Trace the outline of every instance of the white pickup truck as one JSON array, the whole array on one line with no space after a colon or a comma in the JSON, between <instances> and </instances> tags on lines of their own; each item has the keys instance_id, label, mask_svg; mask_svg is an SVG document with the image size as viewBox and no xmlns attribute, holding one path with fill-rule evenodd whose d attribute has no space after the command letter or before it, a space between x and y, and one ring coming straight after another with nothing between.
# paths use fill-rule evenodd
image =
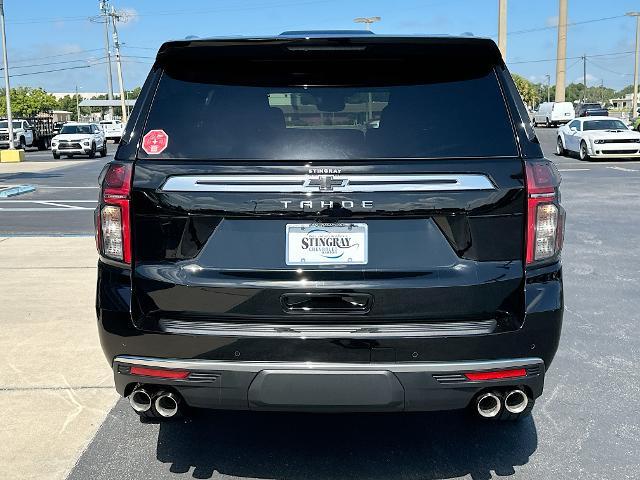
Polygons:
<instances>
[{"instance_id":1,"label":"white pickup truck","mask_svg":"<svg viewBox=\"0 0 640 480\"><path fill-rule=\"evenodd\" d=\"M52 122L50 117L34 117L27 119L14 119L12 123L13 129L13 139L14 147L23 149L27 147L36 147L40 150L45 150L49 148L53 134ZM9 148L9 140L8 121L5 119L0 120L0 148Z\"/></svg>"},{"instance_id":2,"label":"white pickup truck","mask_svg":"<svg viewBox=\"0 0 640 480\"><path fill-rule=\"evenodd\" d=\"M124 124L118 120L104 120L100 122L100 127L104 130L105 134L107 140L112 140L116 143L119 143L123 133L124 128Z\"/></svg>"}]
</instances>

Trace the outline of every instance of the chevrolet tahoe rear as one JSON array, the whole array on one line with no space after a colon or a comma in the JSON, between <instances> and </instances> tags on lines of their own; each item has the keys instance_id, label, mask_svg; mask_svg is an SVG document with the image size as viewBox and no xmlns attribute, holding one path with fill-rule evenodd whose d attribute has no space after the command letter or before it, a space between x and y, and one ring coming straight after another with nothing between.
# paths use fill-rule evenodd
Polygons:
<instances>
[{"instance_id":1,"label":"chevrolet tahoe rear","mask_svg":"<svg viewBox=\"0 0 640 480\"><path fill-rule=\"evenodd\" d=\"M116 388L141 416L170 418L189 408L326 412L454 410L468 408L484 419L516 419L528 414L543 390L544 378L558 346L562 322L563 295L560 257L564 220L559 191L560 177L554 165L545 159L509 73L493 41L475 38L397 37L348 32L292 33L266 38L209 39L168 42L162 46L129 120L114 160L103 169L95 226L99 253L97 313L102 347L113 370ZM464 118L484 118L469 127Z\"/></svg>"}]
</instances>

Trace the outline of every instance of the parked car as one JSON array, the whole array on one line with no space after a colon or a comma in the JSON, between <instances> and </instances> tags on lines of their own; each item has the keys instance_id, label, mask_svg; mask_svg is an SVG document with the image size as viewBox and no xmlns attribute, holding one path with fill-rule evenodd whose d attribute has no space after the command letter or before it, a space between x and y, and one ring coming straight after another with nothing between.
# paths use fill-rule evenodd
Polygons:
<instances>
[{"instance_id":1,"label":"parked car","mask_svg":"<svg viewBox=\"0 0 640 480\"><path fill-rule=\"evenodd\" d=\"M119 143L124 129L124 125L121 121L117 120L104 120L99 122L101 127L105 132L107 140L112 140L116 143Z\"/></svg>"},{"instance_id":2,"label":"parked car","mask_svg":"<svg viewBox=\"0 0 640 480\"><path fill-rule=\"evenodd\" d=\"M53 126L52 117L43 114L39 116L20 119L15 119L12 121L13 133L13 141L14 147L24 149L28 147L35 147L41 150L47 150L50 146L51 140L53 136ZM8 122L6 118L0 121L0 148L8 148L10 143L9 138Z\"/></svg>"},{"instance_id":3,"label":"parked car","mask_svg":"<svg viewBox=\"0 0 640 480\"><path fill-rule=\"evenodd\" d=\"M99 259L96 307L101 344L114 375L116 389L140 416L170 418L190 408L339 412L452 410L468 408L481 418L509 420L526 416L539 396L559 342L563 312L561 255L564 221L559 192L560 175L553 163L545 159L514 83L493 40L477 38L375 36L351 32L290 32L268 39L205 39L164 43L136 104L115 159L102 170L100 198L95 214ZM368 100L373 92L385 102L378 128L366 128ZM483 118L463 134L442 118Z\"/></svg>"},{"instance_id":4,"label":"parked car","mask_svg":"<svg viewBox=\"0 0 640 480\"><path fill-rule=\"evenodd\" d=\"M104 133L100 127L94 123L67 123L62 128L59 134L53 138L51 149L54 158L58 159L63 155L71 159L74 155L88 155L89 158L94 158L98 152L102 158L107 155L107 146Z\"/></svg>"},{"instance_id":5,"label":"parked car","mask_svg":"<svg viewBox=\"0 0 640 480\"><path fill-rule=\"evenodd\" d=\"M583 104L579 104L576 109L576 117L595 116L608 116L608 109L604 108L598 103L585 103Z\"/></svg>"},{"instance_id":6,"label":"parked car","mask_svg":"<svg viewBox=\"0 0 640 480\"><path fill-rule=\"evenodd\" d=\"M635 158L640 157L640 133L629 129L625 123L618 119L606 116L596 117L591 117L578 118L558 129L556 154L560 155L571 153L577 153L582 161L599 158Z\"/></svg>"},{"instance_id":7,"label":"parked car","mask_svg":"<svg viewBox=\"0 0 640 480\"><path fill-rule=\"evenodd\" d=\"M533 119L534 127L542 124L548 127L555 126L569 122L576 117L572 102L543 102L534 114Z\"/></svg>"}]
</instances>

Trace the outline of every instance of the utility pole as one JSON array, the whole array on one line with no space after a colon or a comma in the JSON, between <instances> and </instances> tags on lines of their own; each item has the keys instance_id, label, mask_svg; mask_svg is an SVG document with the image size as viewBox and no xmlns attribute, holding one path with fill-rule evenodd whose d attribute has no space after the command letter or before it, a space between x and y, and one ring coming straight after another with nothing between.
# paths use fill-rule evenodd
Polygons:
<instances>
[{"instance_id":1,"label":"utility pole","mask_svg":"<svg viewBox=\"0 0 640 480\"><path fill-rule=\"evenodd\" d=\"M109 100L113 100L113 92L112 71L111 54L109 40L109 25L111 16L113 9L109 4L109 0L100 0L99 7L104 20L105 42L105 46L107 62L107 85L108 83L107 95ZM113 107L109 106L109 112L112 119L113 117Z\"/></svg>"},{"instance_id":2,"label":"utility pole","mask_svg":"<svg viewBox=\"0 0 640 480\"><path fill-rule=\"evenodd\" d=\"M117 22L117 18L114 13L113 22L113 28L114 32L113 34L114 44L116 52L116 59L117 69L119 84L120 96L122 112L122 116L121 120L123 124L126 124L128 118L128 114L126 106L126 102L123 79L121 61L120 47L119 40L116 23Z\"/></svg>"},{"instance_id":3,"label":"utility pole","mask_svg":"<svg viewBox=\"0 0 640 480\"><path fill-rule=\"evenodd\" d=\"M498 47L500 51L505 62L506 62L507 35L507 0L499 0L499 9L498 32Z\"/></svg>"},{"instance_id":4,"label":"utility pole","mask_svg":"<svg viewBox=\"0 0 640 480\"><path fill-rule=\"evenodd\" d=\"M586 69L587 58L586 54L583 54L582 58L583 62L583 84L584 88L583 93L583 103L586 103L587 93L587 67Z\"/></svg>"},{"instance_id":5,"label":"utility pole","mask_svg":"<svg viewBox=\"0 0 640 480\"><path fill-rule=\"evenodd\" d=\"M547 80L547 102L550 102L550 76L551 75L547 74L545 76Z\"/></svg>"},{"instance_id":6,"label":"utility pole","mask_svg":"<svg viewBox=\"0 0 640 480\"><path fill-rule=\"evenodd\" d=\"M556 79L556 87L555 102L565 102L566 63L566 51L567 29L567 0L559 0L559 14L558 27L557 50Z\"/></svg>"},{"instance_id":7,"label":"utility pole","mask_svg":"<svg viewBox=\"0 0 640 480\"><path fill-rule=\"evenodd\" d=\"M629 16L636 17L636 34L634 62L634 85L633 90L632 105L631 118L635 118L638 114L637 110L638 92L638 57L640 45L640 12L630 12L625 15Z\"/></svg>"},{"instance_id":8,"label":"utility pole","mask_svg":"<svg viewBox=\"0 0 640 480\"><path fill-rule=\"evenodd\" d=\"M4 11L4 1L0 0L0 19L2 42L4 73L5 89L6 101L6 107L9 141L9 149L14 150L15 146L13 141L14 137L13 131L10 92L10 88L9 71L7 50Z\"/></svg>"}]
</instances>

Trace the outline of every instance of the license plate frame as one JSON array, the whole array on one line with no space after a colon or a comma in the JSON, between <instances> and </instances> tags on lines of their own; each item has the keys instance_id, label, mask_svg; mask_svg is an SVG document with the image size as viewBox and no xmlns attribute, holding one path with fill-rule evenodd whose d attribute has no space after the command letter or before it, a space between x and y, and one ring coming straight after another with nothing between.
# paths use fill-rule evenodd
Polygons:
<instances>
[{"instance_id":1,"label":"license plate frame","mask_svg":"<svg viewBox=\"0 0 640 480\"><path fill-rule=\"evenodd\" d=\"M312 223L297 223L293 224L286 224L285 231L286 246L285 251L285 264L294 266L313 265L317 266L328 265L366 265L368 261L368 225L364 223L340 223L334 224Z\"/></svg>"}]
</instances>

